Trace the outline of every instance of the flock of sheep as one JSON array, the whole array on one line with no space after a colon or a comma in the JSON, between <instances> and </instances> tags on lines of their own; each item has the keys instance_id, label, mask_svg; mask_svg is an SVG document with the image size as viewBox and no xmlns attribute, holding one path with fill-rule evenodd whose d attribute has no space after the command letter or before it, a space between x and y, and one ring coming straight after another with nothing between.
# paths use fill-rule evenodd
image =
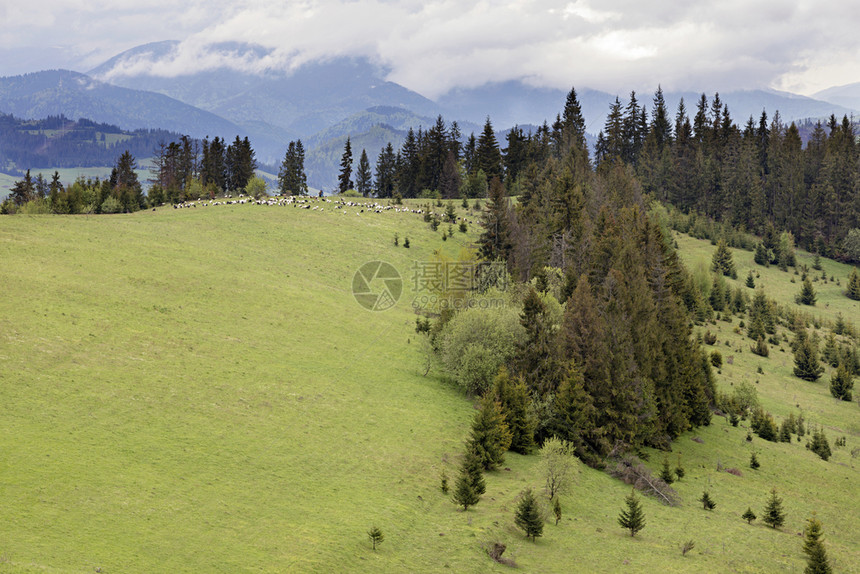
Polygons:
<instances>
[{"instance_id":1,"label":"flock of sheep","mask_svg":"<svg viewBox=\"0 0 860 574\"><path fill-rule=\"evenodd\" d=\"M173 205L173 209L180 209L226 205L243 205L247 204L265 206L290 206L301 209L325 211L326 208L333 210L342 210L343 215L347 215L346 207L356 208L355 214L359 216L364 213L381 213L387 211L412 213L423 216L428 210L400 205L386 205L376 202L363 202L347 200L340 198L293 196L280 196L268 197L260 199L239 195L237 199L232 199L232 195L226 198L183 202ZM463 217L456 218L472 225L472 221ZM430 215L444 216L441 214L434 214L431 210Z\"/></svg>"}]
</instances>

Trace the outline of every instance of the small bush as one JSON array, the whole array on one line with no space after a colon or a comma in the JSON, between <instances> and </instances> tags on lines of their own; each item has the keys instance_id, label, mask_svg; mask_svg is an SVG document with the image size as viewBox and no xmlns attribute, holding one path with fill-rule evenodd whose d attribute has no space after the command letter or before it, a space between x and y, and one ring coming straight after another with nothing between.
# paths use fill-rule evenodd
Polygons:
<instances>
[{"instance_id":1,"label":"small bush","mask_svg":"<svg viewBox=\"0 0 860 574\"><path fill-rule=\"evenodd\" d=\"M485 549L490 558L496 562L508 566L515 567L516 565L513 559L503 558L502 556L506 550L506 545L498 542L492 542L485 544Z\"/></svg>"},{"instance_id":2,"label":"small bush","mask_svg":"<svg viewBox=\"0 0 860 574\"><path fill-rule=\"evenodd\" d=\"M756 452L752 452L750 458L750 467L753 469L757 469L761 466L757 458Z\"/></svg>"},{"instance_id":3,"label":"small bush","mask_svg":"<svg viewBox=\"0 0 860 574\"><path fill-rule=\"evenodd\" d=\"M368 537L372 543L372 547L375 552L376 547L384 541L384 536L381 530L378 527L374 526L368 531Z\"/></svg>"},{"instance_id":4,"label":"small bush","mask_svg":"<svg viewBox=\"0 0 860 574\"><path fill-rule=\"evenodd\" d=\"M710 355L710 360L712 365L716 368L721 368L723 361L722 356L720 352L715 350Z\"/></svg>"},{"instance_id":5,"label":"small bush","mask_svg":"<svg viewBox=\"0 0 860 574\"><path fill-rule=\"evenodd\" d=\"M689 540L683 544L682 547L681 552L682 550L682 555L685 556L688 552L694 548L695 544L693 540Z\"/></svg>"},{"instance_id":6,"label":"small bush","mask_svg":"<svg viewBox=\"0 0 860 574\"><path fill-rule=\"evenodd\" d=\"M112 214L119 213L123 211L122 205L118 199L113 196L109 196L104 201L101 206L101 212L105 214Z\"/></svg>"}]
</instances>

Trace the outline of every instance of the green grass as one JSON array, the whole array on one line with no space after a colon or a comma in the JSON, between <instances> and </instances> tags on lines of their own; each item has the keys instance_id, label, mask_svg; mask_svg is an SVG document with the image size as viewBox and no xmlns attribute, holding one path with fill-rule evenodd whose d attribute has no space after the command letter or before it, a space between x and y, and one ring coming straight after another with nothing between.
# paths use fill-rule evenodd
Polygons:
<instances>
[{"instance_id":1,"label":"green grass","mask_svg":"<svg viewBox=\"0 0 860 574\"><path fill-rule=\"evenodd\" d=\"M163 209L118 216L19 216L0 218L0 365L0 572L221 572L505 572L480 549L486 541L503 541L522 571L749 572L800 571L804 562L797 533L813 509L823 522L828 553L835 571L850 571L860 559L856 461L849 454L860 442L857 404L833 402L824 383L809 384L790 377L790 356L773 349L770 360L739 351L718 377L721 388L758 377L761 402L781 418L799 403L810 421L825 424L832 443L839 431L849 442L826 464L799 444L745 443L746 432L716 417L711 426L680 437L669 460L681 453L688 476L676 486L684 505L672 509L645 498L646 528L633 540L615 522L629 488L605 474L581 466L573 490L562 498L565 519L533 544L512 526L515 500L522 488L541 486L535 456L507 455L506 469L487 475L487 494L465 514L437 489L443 467L453 482L473 406L434 369L426 378L410 303L411 261L431 259L434 249L453 257L475 238L476 229L444 242L415 214L333 209L322 212L289 207L227 206L179 210ZM402 273L406 289L397 306L385 312L368 312L357 305L350 291L353 274L363 262L378 259L389 261ZM780 532L739 517L749 505L759 516L768 492L775 484L784 498L789 520ZM679 237L682 253L691 263L710 255L711 245ZM747 343L719 321L721 352ZM373 553L365 532L377 524L386 541ZM695 500L708 488L718 507L706 513ZM822 314L841 308L847 319L852 307L834 297ZM750 447L759 451L760 471L747 469ZM773 269L766 280L768 291L788 275ZM394 233L410 237L411 249L393 246ZM716 471L717 463L742 470L742 478ZM691 538L697 546L685 557L679 548ZM649 466L659 470L663 454L653 452Z\"/></svg>"}]
</instances>

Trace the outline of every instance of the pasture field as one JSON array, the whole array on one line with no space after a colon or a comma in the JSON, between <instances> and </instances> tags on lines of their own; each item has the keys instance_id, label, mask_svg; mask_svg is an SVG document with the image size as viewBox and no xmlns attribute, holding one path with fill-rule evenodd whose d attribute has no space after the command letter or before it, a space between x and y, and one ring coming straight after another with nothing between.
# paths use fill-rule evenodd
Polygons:
<instances>
[{"instance_id":1,"label":"pasture field","mask_svg":"<svg viewBox=\"0 0 860 574\"><path fill-rule=\"evenodd\" d=\"M745 380L755 382L763 405L780 419L800 406L809 422L823 425L831 441L844 434L848 440L826 463L797 443L746 442L746 420L737 429L716 415L710 426L682 435L669 455L673 466L679 454L688 474L675 486L684 504L673 509L643 497L647 526L633 540L615 522L630 488L602 472L579 466L574 487L561 498L565 516L558 526L547 521L543 537L531 543L512 525L517 496L525 487L542 487L536 456L507 455L505 469L487 475L487 492L478 505L463 513L437 488L443 468L453 482L474 406L434 367L427 376L410 300L412 262L431 260L436 250L453 259L476 238L476 226L445 241L415 214L331 209L331 204L310 200L326 210L238 205L176 210L168 208L117 216L17 216L0 218L0 530L0 572L406 572L505 572L511 568L491 561L481 546L498 540L524 572L799 572L805 565L798 534L813 510L824 524L825 542L834 572L857 571L860 558L859 462L850 451L860 446L860 407L831 399L826 380L808 384L791 376L791 355L772 348L769 360L743 350L750 344L722 320L711 326L723 356L735 355L716 377L721 390ZM404 294L392 309L371 313L357 304L350 290L356 269L372 259L390 262L404 278ZM784 499L788 522L780 531L739 518L748 505L759 515L773 486ZM858 320L857 307L823 288L814 312ZM769 296L794 294L789 274L772 268L760 271ZM679 236L680 253L691 267L710 258L711 244ZM376 524L386 539L374 553L365 532ZM705 512L696 501L706 487L718 506ZM825 267L845 283L848 267L825 261ZM650 450L649 466L657 471L665 454ZM760 470L747 468L751 448L759 452ZM692 538L696 547L684 557L680 546ZM745 252L734 252L741 280ZM717 471L718 465L740 469L742 476Z\"/></svg>"}]
</instances>

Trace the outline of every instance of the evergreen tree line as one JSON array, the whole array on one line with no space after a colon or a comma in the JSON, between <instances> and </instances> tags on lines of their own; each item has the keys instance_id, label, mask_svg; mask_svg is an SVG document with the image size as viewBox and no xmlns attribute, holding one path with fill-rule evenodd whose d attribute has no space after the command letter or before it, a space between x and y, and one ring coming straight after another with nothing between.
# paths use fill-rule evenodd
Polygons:
<instances>
[{"instance_id":1,"label":"evergreen tree line","mask_svg":"<svg viewBox=\"0 0 860 574\"><path fill-rule=\"evenodd\" d=\"M280 167L278 179L278 188L281 195L307 195L308 190L307 179L304 167L305 155L305 151L301 139L289 142L285 155Z\"/></svg>"},{"instance_id":2,"label":"evergreen tree line","mask_svg":"<svg viewBox=\"0 0 860 574\"><path fill-rule=\"evenodd\" d=\"M500 146L489 116L479 136L473 133L464 139L456 121L448 125L440 114L433 126L426 130L409 128L401 148L396 151L390 142L380 150L376 158L375 170L371 170L366 150L362 150L357 170L353 169L351 141L347 140L341 160L338 187L341 193L353 187L362 194L384 198L398 196L405 198L435 196L450 199L486 197L490 181L497 179L505 185L508 194L517 195L519 191L517 184L520 176L530 164L541 164L552 155L560 157L565 144L561 134L564 122L560 115L551 128L546 122L533 134L515 126L506 135L506 147ZM584 143L584 123L582 131Z\"/></svg>"},{"instance_id":3,"label":"evergreen tree line","mask_svg":"<svg viewBox=\"0 0 860 574\"><path fill-rule=\"evenodd\" d=\"M483 364L495 357L527 391L534 419L531 439L541 444L551 435L570 442L582 459L598 466L611 451L645 445L664 447L687 428L710 424L714 387L710 364L690 328L696 288L661 229L647 214L644 196L631 167L620 164L593 169L584 138L584 122L574 89L556 123L559 131L541 164L532 161L519 177L520 202L514 207L499 176L492 179L478 246L483 259L503 261L514 279L528 283L526 291L514 302L520 310L519 324L510 353L501 348L502 338L476 356L475 342L453 354L446 325L458 330L465 321L442 314L437 345L445 356L458 355L471 364ZM487 386L465 381L474 393L492 392ZM460 368L457 375L467 379L476 369ZM516 416L502 406L509 428Z\"/></svg>"},{"instance_id":4,"label":"evergreen tree line","mask_svg":"<svg viewBox=\"0 0 860 574\"><path fill-rule=\"evenodd\" d=\"M79 214L132 212L144 208L149 204L138 178L136 171L138 167L135 159L129 151L124 151L116 161L109 178L103 180L80 177L71 185L63 186L58 172L54 172L50 182L46 181L40 174L34 179L28 169L23 179L19 181L11 188L9 197L0 206L0 213L8 214L20 211L32 213Z\"/></svg>"},{"instance_id":5,"label":"evergreen tree line","mask_svg":"<svg viewBox=\"0 0 860 574\"><path fill-rule=\"evenodd\" d=\"M860 228L860 158L853 124L845 116L840 123L833 115L826 124L816 123L804 148L799 129L795 123L785 124L777 111L770 120L764 110L756 122L751 116L741 128L734 122L727 107L716 94L710 102L704 94L696 103L692 120L682 99L672 121L661 92L658 88L650 113L637 101L635 91L626 105L616 98L599 135L594 158L597 169L620 163L633 167L645 192L686 212L698 212L720 222L761 235L770 227L791 232L799 245L808 250L835 258L854 257L846 252L845 241L852 229Z\"/></svg>"},{"instance_id":6,"label":"evergreen tree line","mask_svg":"<svg viewBox=\"0 0 860 574\"><path fill-rule=\"evenodd\" d=\"M224 139L216 137L209 141L208 137L200 141L184 136L170 143L159 142L158 147L154 150L151 183L148 193L151 204L175 203L204 196L213 196L225 193L240 193L254 175L257 165L254 151L247 136L242 140L238 135L229 146Z\"/></svg>"},{"instance_id":7,"label":"evergreen tree line","mask_svg":"<svg viewBox=\"0 0 860 574\"><path fill-rule=\"evenodd\" d=\"M80 178L69 186L63 186L57 171L49 183L40 174L33 179L28 169L23 179L15 183L0 212L13 213L22 209L35 212L64 214L132 212L148 206L156 206L166 202L173 203L226 193L234 193L243 191L254 176L257 165L254 151L248 138L241 139L237 135L234 142L228 145L220 138L196 140L183 135L176 141L168 143L160 141L155 149L148 193L144 193L136 172L139 168L133 154L128 150L124 151L116 161L109 178L105 180Z\"/></svg>"}]
</instances>

